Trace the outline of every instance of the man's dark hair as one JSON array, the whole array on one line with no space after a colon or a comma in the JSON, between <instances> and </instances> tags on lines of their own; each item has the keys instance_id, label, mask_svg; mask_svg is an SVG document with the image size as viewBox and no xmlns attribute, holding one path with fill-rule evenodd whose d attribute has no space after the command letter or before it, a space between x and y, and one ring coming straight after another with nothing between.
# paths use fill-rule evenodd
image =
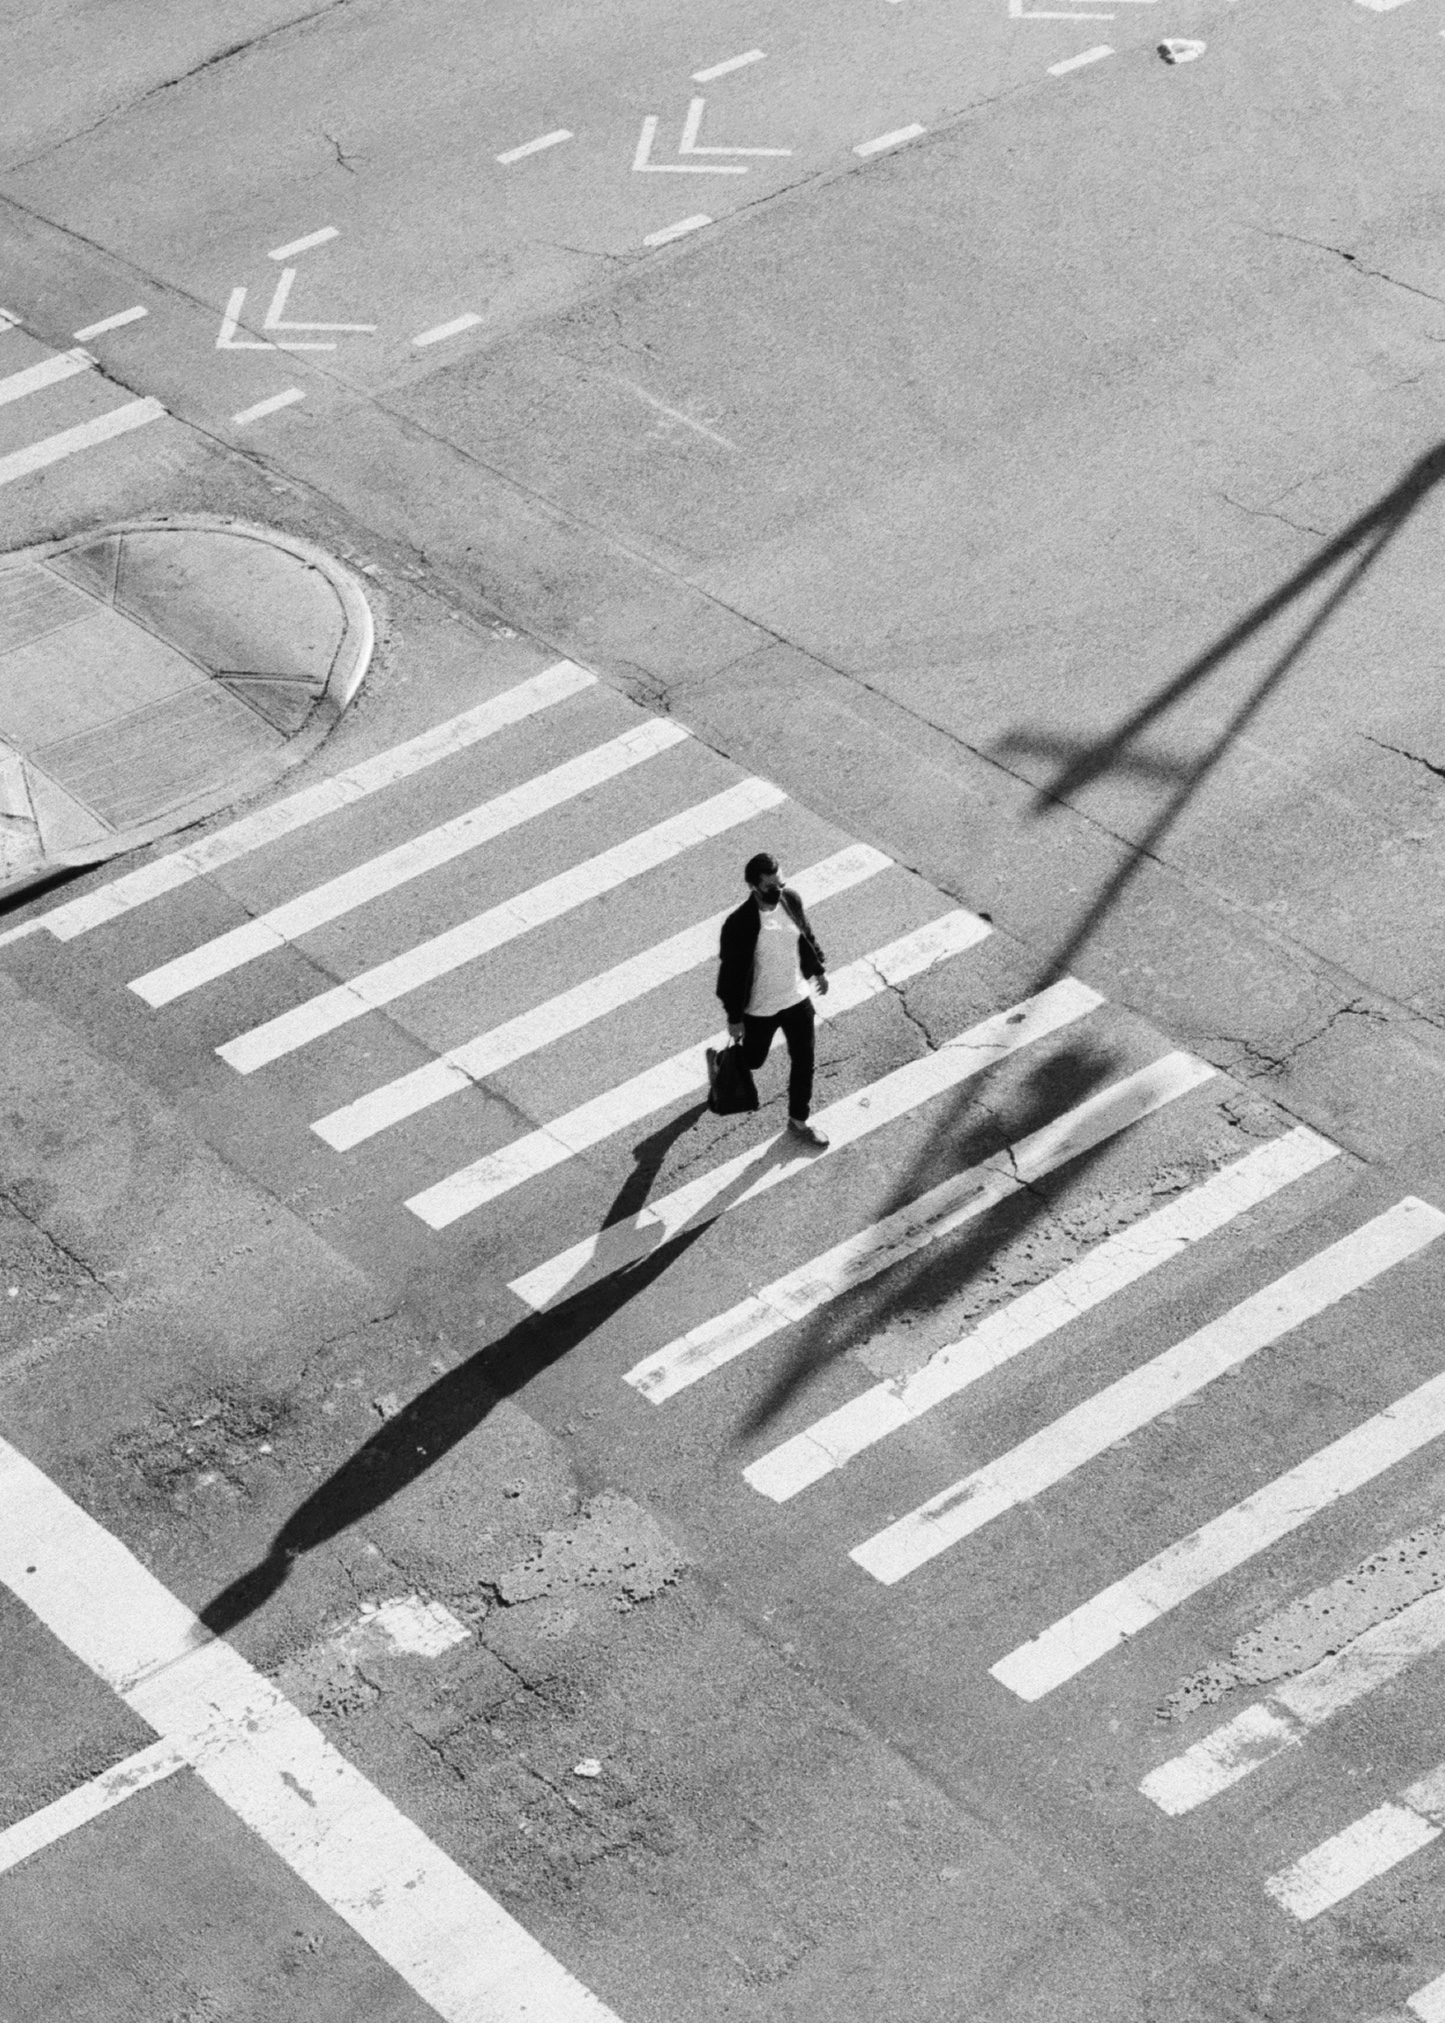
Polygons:
<instances>
[{"instance_id":1,"label":"man's dark hair","mask_svg":"<svg viewBox=\"0 0 1445 2023\"><path fill-rule=\"evenodd\" d=\"M777 860L769 853L763 852L753 856L744 867L745 880L751 886L756 886L762 877L777 874L779 868Z\"/></svg>"}]
</instances>

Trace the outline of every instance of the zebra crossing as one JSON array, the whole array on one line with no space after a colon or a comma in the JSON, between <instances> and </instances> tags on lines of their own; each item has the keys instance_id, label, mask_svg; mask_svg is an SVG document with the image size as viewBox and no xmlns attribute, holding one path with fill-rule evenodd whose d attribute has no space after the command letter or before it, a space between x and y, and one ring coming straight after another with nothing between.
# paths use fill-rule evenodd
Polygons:
<instances>
[{"instance_id":1,"label":"zebra crossing","mask_svg":"<svg viewBox=\"0 0 1445 2023\"><path fill-rule=\"evenodd\" d=\"M739 1466L743 1498L806 1526L825 1478L835 1483L831 1514L867 1506L920 1434L946 1444L966 1395L1067 1346L1083 1321L1193 1274L1209 1315L1171 1340L1133 1342L1122 1371L861 1538L864 1520L829 1548L880 1591L953 1576L966 1541L1040 1499L1069 1497L1116 1448L1248 1368L1263 1385L1282 1347L1438 1257L1445 1212L1411 1194L1350 1218L1353 1161L1325 1136L1278 1113L1246 1151L1198 1153L1234 1087L1208 1063L1130 1028L1124 1067L1010 1133L1009 1073L1036 1077L1114 1014L1101 994L1071 977L988 1004L1009 970L988 922L699 746L683 725L627 704L569 661L515 681L452 719L43 912L21 932L110 937L130 997L181 1045L201 1012L214 1069L255 1090L287 1062L286 1100L306 1103L305 1132L327 1159L369 1165L420 1243L494 1245L519 1313L542 1316L697 1231L709 1233L708 1307L619 1372L640 1410L730 1410L790 1338L904 1267L951 1255L948 1244L1100 1159L1126 1161L1145 1142L1196 1160L1167 1200L1121 1213L1036 1282L1001 1296L904 1374L876 1375ZM759 839L782 854L833 955L821 1037L864 1035L816 1111L830 1144L804 1152L762 1114L703 1143L685 1176L611 1218L594 1207L629 1165L618 1139L679 1112L705 1090L719 907ZM1055 1695L1125 1646L1147 1655L1150 1628L1445 1434L1445 1372L1427 1376L1001 1652L979 1655L980 1686L1026 1707ZM1431 1594L1376 1625L1141 1777L1138 1804L1179 1823L1305 1748L1313 1731L1445 1647L1445 1595ZM1445 1833L1445 1769L1435 1769L1258 1884L1281 1914L1312 1921ZM1261 1215L1333 1176L1337 1234L1252 1291L1237 1282ZM987 1088L1000 1124L981 1157L930 1156L931 1131ZM741 1239L752 1205L786 1187L797 1217L768 1224L777 1270L762 1271ZM901 1061L880 1014L909 990L929 992L929 1028ZM1412 2014L1445 2019L1445 1977L1411 1997ZM365 1021L377 1052L335 1052L338 1036ZM471 1116L490 1145L452 1164ZM904 1195L877 1180L880 1167L918 1175ZM501 1087L504 1117L466 1108ZM378 850L369 810L387 810ZM312 852L329 874L306 882ZM168 912L189 891L200 910Z\"/></svg>"},{"instance_id":2,"label":"zebra crossing","mask_svg":"<svg viewBox=\"0 0 1445 2023\"><path fill-rule=\"evenodd\" d=\"M166 409L155 398L115 399L118 389L98 373L99 360L80 342L60 352L27 335L19 316L0 308L0 410L15 410L0 414L0 487L118 439L164 416ZM92 338L145 311L132 312L105 319L77 333L77 339Z\"/></svg>"}]
</instances>

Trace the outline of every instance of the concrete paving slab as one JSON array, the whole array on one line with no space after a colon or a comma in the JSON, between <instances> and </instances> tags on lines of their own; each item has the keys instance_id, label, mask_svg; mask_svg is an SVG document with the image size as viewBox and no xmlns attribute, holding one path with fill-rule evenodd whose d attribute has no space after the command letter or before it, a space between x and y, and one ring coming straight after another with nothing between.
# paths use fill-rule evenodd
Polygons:
<instances>
[{"instance_id":1,"label":"concrete paving slab","mask_svg":"<svg viewBox=\"0 0 1445 2023\"><path fill-rule=\"evenodd\" d=\"M92 864L180 828L263 787L315 748L355 694L371 656L375 630L366 596L352 574L311 544L242 523L197 520L125 525L24 551L0 566L0 899L74 867Z\"/></svg>"}]
</instances>

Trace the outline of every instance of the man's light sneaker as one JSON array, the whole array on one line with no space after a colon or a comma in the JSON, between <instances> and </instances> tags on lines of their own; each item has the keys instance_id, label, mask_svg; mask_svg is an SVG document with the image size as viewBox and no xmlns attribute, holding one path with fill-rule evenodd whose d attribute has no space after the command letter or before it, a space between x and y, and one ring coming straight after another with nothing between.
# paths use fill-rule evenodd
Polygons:
<instances>
[{"instance_id":1,"label":"man's light sneaker","mask_svg":"<svg viewBox=\"0 0 1445 2023\"><path fill-rule=\"evenodd\" d=\"M809 1121L790 1118L788 1124L789 1131L803 1143L819 1150L826 1149L830 1141L826 1133L820 1130Z\"/></svg>"}]
</instances>

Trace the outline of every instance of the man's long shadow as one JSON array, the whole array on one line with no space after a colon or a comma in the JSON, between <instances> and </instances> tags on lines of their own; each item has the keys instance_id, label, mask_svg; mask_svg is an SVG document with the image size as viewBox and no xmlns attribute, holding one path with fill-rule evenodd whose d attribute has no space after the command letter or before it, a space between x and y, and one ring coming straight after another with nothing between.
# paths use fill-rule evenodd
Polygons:
<instances>
[{"instance_id":1,"label":"man's long shadow","mask_svg":"<svg viewBox=\"0 0 1445 2023\"><path fill-rule=\"evenodd\" d=\"M639 1144L634 1153L639 1162L610 1207L602 1232L633 1243L639 1254L620 1265L605 1259L602 1270L556 1305L527 1315L506 1334L451 1370L393 1415L294 1512L274 1538L264 1560L231 1583L199 1613L205 1628L220 1636L245 1619L284 1584L294 1560L346 1530L387 1503L484 1422L492 1410L586 1340L671 1267L770 1166L794 1156L784 1134L760 1144L745 1170L709 1200L705 1212L669 1237L639 1226L647 1192L671 1143L707 1109L701 1103Z\"/></svg>"},{"instance_id":2,"label":"man's long shadow","mask_svg":"<svg viewBox=\"0 0 1445 2023\"><path fill-rule=\"evenodd\" d=\"M1177 777L1180 783L1058 948L1038 967L1034 990L1063 975L1232 744L1445 474L1444 442L1420 458L1396 485L1109 734L1074 744L1019 731L1003 742L1005 750L1055 756L1061 763L1052 781L1037 790L1034 812L1042 814L1112 768ZM667 1270L710 1225L727 1201L710 1204L705 1216L634 1260L626 1249L626 1226L635 1225L657 1164L643 1181L647 1157L639 1147L639 1165L614 1203L607 1223L621 1247L592 1266L610 1272L544 1313L531 1315L430 1387L394 1416L301 1505L278 1533L263 1562L234 1581L202 1611L202 1623L218 1635L236 1626L283 1584L292 1561L378 1509L482 1423L497 1402L567 1355ZM1200 757L1175 769L1131 748L1137 739L1333 569L1353 557L1343 576ZM789 1367L751 1418L755 1429L776 1415L824 1359L836 1360L858 1336L854 1327L838 1332L821 1319L804 1325L794 1341ZM880 1219L915 1197L926 1185L939 1145L954 1142L962 1115L978 1096L977 1086L954 1103L874 1212ZM987 1242L970 1248L973 1269L987 1264Z\"/></svg>"}]
</instances>

